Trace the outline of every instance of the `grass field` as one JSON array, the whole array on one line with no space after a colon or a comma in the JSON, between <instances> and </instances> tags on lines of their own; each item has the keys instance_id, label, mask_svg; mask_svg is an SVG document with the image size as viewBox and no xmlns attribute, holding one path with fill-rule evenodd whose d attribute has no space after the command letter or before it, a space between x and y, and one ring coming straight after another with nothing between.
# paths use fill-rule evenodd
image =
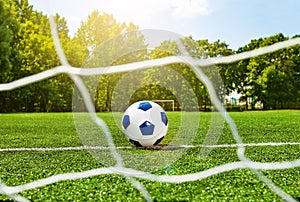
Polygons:
<instances>
[{"instance_id":1,"label":"grass field","mask_svg":"<svg viewBox=\"0 0 300 202\"><path fill-rule=\"evenodd\" d=\"M16 186L59 174L85 171L95 168L105 167L107 163L96 160L89 151L83 150L40 151L36 150L14 151L13 148L47 148L72 147L83 146L75 127L72 113L35 113L33 114L0 114L0 134L1 138L0 145L0 178L7 186ZM164 183L138 179L145 187L150 194L154 201L282 201L279 197L274 193L249 169L236 169L231 171L222 173L200 180L183 183ZM132 186L124 176L114 174L112 175L103 175L76 180L63 181L39 188L22 192L21 195L32 201L144 201L142 194ZM275 111L231 112L230 115L234 120L244 143L268 143L272 142L283 143L300 143L300 111L292 110ZM213 149L208 157L200 159L199 154L201 147L186 148L186 153L173 163L152 171L154 174L165 175L181 175L203 171L226 163L239 161L236 153L237 147L218 147ZM300 144L288 145L277 146L273 145L267 146L252 145L246 147L246 156L254 161L263 162L279 162L300 159ZM297 200L300 200L300 166L294 169L261 171L278 186ZM98 115L105 120L112 132L117 146L130 146L121 132L110 113L102 113ZM192 144L197 145L202 143L210 121L211 113L202 112L200 116L199 130ZM168 112L170 127L168 136L172 137L178 130L178 125L180 118L180 113ZM231 134L229 127L225 124L218 144L232 144L236 143ZM158 151L132 148L126 150L133 153L154 153ZM12 201L6 195L0 195L0 201ZM191 120L195 117L195 113L187 113ZM166 145L168 137L161 143Z\"/></svg>"}]
</instances>

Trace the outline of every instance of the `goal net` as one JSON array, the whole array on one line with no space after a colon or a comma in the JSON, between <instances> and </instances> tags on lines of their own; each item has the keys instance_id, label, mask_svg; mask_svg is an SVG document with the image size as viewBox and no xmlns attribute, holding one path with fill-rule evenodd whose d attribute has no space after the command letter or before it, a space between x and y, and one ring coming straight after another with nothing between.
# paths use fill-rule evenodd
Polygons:
<instances>
[{"instance_id":1,"label":"goal net","mask_svg":"<svg viewBox=\"0 0 300 202\"><path fill-rule=\"evenodd\" d=\"M186 50L186 44L182 43L178 34L157 30L148 30L131 33L135 35L142 33L145 39L151 39L147 43L157 45L157 39L162 37L163 41L170 40L175 40L178 52L176 56L167 56L159 59L139 61L120 65L108 65L129 53L140 51L141 47L130 47L134 49L123 50L116 56L107 56L108 62L99 65L96 61L105 50L113 45L118 44L122 38L113 39L102 46L100 53L95 53L85 62L85 68L79 68L70 66L61 47L55 22L51 17L51 28L57 54L60 59L61 65L45 71L8 83L0 84L0 91L8 91L65 73L71 77L76 87L73 99L74 105L74 119L77 131L83 143L83 148L88 150L93 157L103 164L105 168L98 168L80 172L59 174L19 185L8 186L5 181L0 180L0 192L17 201L29 201L20 194L26 190L37 189L61 181L73 180L101 175L107 175L114 174L124 176L143 196L148 201L152 201L151 195L139 180L142 179L166 183L181 183L199 180L238 169L249 169L275 193L284 200L295 201L293 197L274 183L263 171L290 169L300 167L300 159L278 162L256 162L246 156L246 146L243 142L235 123L229 115L223 105L218 87L223 84L214 65L219 64L227 64L269 53L292 46L300 44L300 38L295 38L266 47L225 57L209 58L195 58ZM119 79L112 96L111 107L116 124L120 128L120 114L132 101L140 99L135 97L139 89L146 99L155 99L156 85L161 86L166 89L166 99L169 92L176 97L182 112L177 134L169 142L169 146L177 146L167 151L156 151L149 154L140 153L136 154L129 148L115 141L114 135L107 124L97 115L93 98L98 95L98 88L103 75L111 75L119 73L124 73ZM208 92L216 113L212 113L207 134L202 140L202 147L199 153L199 159L203 159L208 156L212 149L216 147L222 130L227 125L235 143L237 157L236 161L212 167L202 171L180 175L154 174L157 169L168 166L180 158L187 154L189 148L194 147L193 142L199 129L199 116L190 121L183 112L187 111L199 112L198 104L192 88L185 79L176 71L168 67L173 64L183 64L190 69L205 86ZM153 100L160 103L171 105L170 110L174 112L175 104L173 98L163 100ZM167 83L160 82L169 75L178 80L171 80ZM153 89L153 91L142 91L144 87ZM178 81L187 85L177 86ZM146 74L149 80L142 80ZM125 38L129 38L133 35L127 34ZM184 97L181 92L185 92ZM160 71L156 71L159 67ZM138 159L137 163L134 159Z\"/></svg>"},{"instance_id":2,"label":"goal net","mask_svg":"<svg viewBox=\"0 0 300 202\"><path fill-rule=\"evenodd\" d=\"M161 104L159 105L163 105L162 106L165 111L175 111L175 101L173 100L152 100L155 102Z\"/></svg>"}]
</instances>

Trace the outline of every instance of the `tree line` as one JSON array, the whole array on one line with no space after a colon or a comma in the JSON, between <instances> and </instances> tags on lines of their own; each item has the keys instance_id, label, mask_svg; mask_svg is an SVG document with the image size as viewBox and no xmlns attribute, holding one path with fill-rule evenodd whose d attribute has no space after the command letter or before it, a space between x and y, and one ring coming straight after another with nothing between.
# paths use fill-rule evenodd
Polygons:
<instances>
[{"instance_id":1,"label":"tree line","mask_svg":"<svg viewBox=\"0 0 300 202\"><path fill-rule=\"evenodd\" d=\"M118 22L112 15L95 10L88 17L74 35L70 36L66 20L57 13L55 18L62 47L71 66L89 68L93 67L117 65L164 57L178 54L179 50L174 41L165 41L150 51L148 50L142 34L138 32L138 27L132 23L126 23ZM216 66L221 78L222 84L215 83L218 94L225 104L225 96L234 90L243 96L239 99L245 101L245 109L254 109L256 103L262 103L263 109L300 108L300 44L285 49L229 64ZM60 65L59 59L55 51L49 23L49 16L37 11L25 0L0 0L0 83L7 83ZM196 76L186 64L170 64L164 72L160 67L137 73L128 74L124 73L112 74L83 78L93 97L97 111L109 111L118 104L113 103L130 96L130 103L141 99L171 99L176 101L176 109L183 109L183 105L196 106L201 110L208 110L211 105L210 97L205 86ZM0 92L0 112L52 112L71 111L75 107L73 102L75 89L73 81L66 75L62 74L52 78L9 91ZM196 40L189 36L183 38L182 42L191 56L198 58L221 57L256 49L290 39L280 33L272 36L252 40L246 45L235 50L230 49L228 44L219 40L211 42L205 39ZM128 81L124 90L116 90L121 79L125 77ZM187 95L192 90L197 99L190 99ZM182 76L187 83L179 82L178 74ZM109 40L116 36L121 36L116 40ZM209 77L214 77L214 73L208 74ZM122 106L117 110L123 110ZM125 33L136 33L130 35ZM135 89L136 85L141 87ZM135 88L133 92L128 91Z\"/></svg>"}]
</instances>

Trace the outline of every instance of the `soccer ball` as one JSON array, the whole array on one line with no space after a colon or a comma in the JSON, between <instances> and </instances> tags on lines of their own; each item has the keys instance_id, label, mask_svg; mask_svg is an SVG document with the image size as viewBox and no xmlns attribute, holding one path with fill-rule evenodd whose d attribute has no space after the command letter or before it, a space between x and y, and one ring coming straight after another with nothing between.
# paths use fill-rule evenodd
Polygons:
<instances>
[{"instance_id":1,"label":"soccer ball","mask_svg":"<svg viewBox=\"0 0 300 202\"><path fill-rule=\"evenodd\" d=\"M125 112L122 119L122 128L128 140L133 144L138 147L147 146L154 146L160 143L165 136L167 132L168 128L168 119L165 112L160 105L154 102L150 101L139 101L129 106Z\"/></svg>"}]
</instances>

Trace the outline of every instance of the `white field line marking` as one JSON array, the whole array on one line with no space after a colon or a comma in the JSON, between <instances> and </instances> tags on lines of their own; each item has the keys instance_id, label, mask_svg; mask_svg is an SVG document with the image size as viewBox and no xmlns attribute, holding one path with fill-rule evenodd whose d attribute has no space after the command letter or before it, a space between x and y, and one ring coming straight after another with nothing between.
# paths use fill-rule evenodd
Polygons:
<instances>
[{"instance_id":1,"label":"white field line marking","mask_svg":"<svg viewBox=\"0 0 300 202\"><path fill-rule=\"evenodd\" d=\"M214 148L238 147L244 146L245 147L254 147L271 146L275 146L296 145L300 145L300 142L269 142L265 143L253 143L233 144L229 144L209 145L191 145L171 146L165 146L157 147L160 149L189 148L205 147ZM0 152L22 151L63 151L74 150L72 151L81 150L106 150L110 149L110 147L104 146L78 146L74 147L67 147L47 148L0 148ZM119 146L115 148L118 149L132 149L136 147L128 146Z\"/></svg>"}]
</instances>

